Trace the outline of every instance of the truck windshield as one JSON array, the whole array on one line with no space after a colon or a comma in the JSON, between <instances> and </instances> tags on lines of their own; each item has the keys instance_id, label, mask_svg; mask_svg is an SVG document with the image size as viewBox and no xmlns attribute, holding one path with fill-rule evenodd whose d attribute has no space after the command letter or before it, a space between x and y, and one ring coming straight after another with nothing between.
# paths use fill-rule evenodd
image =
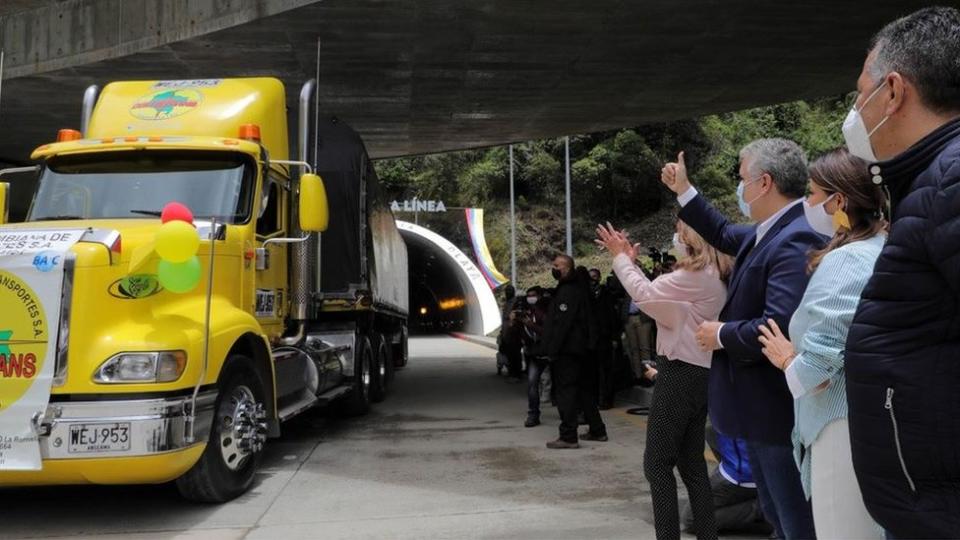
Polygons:
<instances>
[{"instance_id":1,"label":"truck windshield","mask_svg":"<svg viewBox=\"0 0 960 540\"><path fill-rule=\"evenodd\" d=\"M129 151L94 155L64 156L51 160L43 170L38 182L38 187L27 220L142 218L146 216L160 216L160 211L168 202L176 201L186 205L198 219L216 218L223 223L243 223L249 218L253 186L253 163L239 155L219 152L143 152Z\"/></svg>"}]
</instances>

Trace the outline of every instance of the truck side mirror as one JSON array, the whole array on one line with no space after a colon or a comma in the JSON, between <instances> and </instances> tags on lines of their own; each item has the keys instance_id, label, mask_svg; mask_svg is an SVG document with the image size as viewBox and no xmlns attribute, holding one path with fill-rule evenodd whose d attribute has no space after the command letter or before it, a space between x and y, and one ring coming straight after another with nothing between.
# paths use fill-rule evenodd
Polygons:
<instances>
[{"instance_id":1,"label":"truck side mirror","mask_svg":"<svg viewBox=\"0 0 960 540\"><path fill-rule=\"evenodd\" d=\"M305 232L322 232L327 229L329 221L329 210L326 192L322 180L317 174L303 174L300 178L299 209L299 221L300 229Z\"/></svg>"},{"instance_id":2,"label":"truck side mirror","mask_svg":"<svg viewBox=\"0 0 960 540\"><path fill-rule=\"evenodd\" d=\"M0 182L0 224L4 224L8 223L9 219L10 189L10 184L8 183Z\"/></svg>"}]
</instances>

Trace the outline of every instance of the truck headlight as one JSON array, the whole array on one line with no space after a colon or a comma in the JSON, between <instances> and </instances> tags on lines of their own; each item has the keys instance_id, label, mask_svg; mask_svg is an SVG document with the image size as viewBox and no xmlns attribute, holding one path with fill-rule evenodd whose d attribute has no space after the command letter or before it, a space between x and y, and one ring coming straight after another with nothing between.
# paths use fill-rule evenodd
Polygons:
<instances>
[{"instance_id":1,"label":"truck headlight","mask_svg":"<svg viewBox=\"0 0 960 540\"><path fill-rule=\"evenodd\" d=\"M183 372L186 365L186 353L182 351L166 351L162 352L133 352L117 354L103 363L94 376L94 382L110 384L116 383L171 382L177 380Z\"/></svg>"}]
</instances>

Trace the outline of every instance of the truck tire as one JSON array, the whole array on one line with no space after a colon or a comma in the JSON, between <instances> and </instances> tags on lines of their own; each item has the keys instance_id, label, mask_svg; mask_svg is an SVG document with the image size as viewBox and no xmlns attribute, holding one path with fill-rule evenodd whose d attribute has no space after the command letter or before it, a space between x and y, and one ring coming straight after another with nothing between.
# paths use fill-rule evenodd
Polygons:
<instances>
[{"instance_id":1,"label":"truck tire","mask_svg":"<svg viewBox=\"0 0 960 540\"><path fill-rule=\"evenodd\" d=\"M182 497L192 501L208 503L222 503L233 499L247 491L251 485L262 455L267 432L264 385L257 373L251 359L242 355L230 355L219 379L215 413L207 445L198 462L186 473L175 481Z\"/></svg>"},{"instance_id":2,"label":"truck tire","mask_svg":"<svg viewBox=\"0 0 960 540\"><path fill-rule=\"evenodd\" d=\"M398 370L406 367L408 360L408 331L406 326L404 325L401 331L401 336L400 343L395 346L395 350L393 356L393 366Z\"/></svg>"},{"instance_id":3,"label":"truck tire","mask_svg":"<svg viewBox=\"0 0 960 540\"><path fill-rule=\"evenodd\" d=\"M368 338L362 335L357 337L357 345L354 365L355 369L353 388L343 402L342 411L346 416L360 416L369 412L371 401L371 392L373 369L373 354L372 347Z\"/></svg>"},{"instance_id":4,"label":"truck tire","mask_svg":"<svg viewBox=\"0 0 960 540\"><path fill-rule=\"evenodd\" d=\"M394 346L388 343L384 343L383 349L385 354L384 363L386 367L386 387L388 392L395 378L395 374L396 370L394 358Z\"/></svg>"},{"instance_id":5,"label":"truck tire","mask_svg":"<svg viewBox=\"0 0 960 540\"><path fill-rule=\"evenodd\" d=\"M374 340L376 353L373 367L374 369L370 392L371 401L375 403L382 402L386 397L388 381L388 369L387 365L388 355L386 350L387 346L381 335L375 335Z\"/></svg>"}]
</instances>

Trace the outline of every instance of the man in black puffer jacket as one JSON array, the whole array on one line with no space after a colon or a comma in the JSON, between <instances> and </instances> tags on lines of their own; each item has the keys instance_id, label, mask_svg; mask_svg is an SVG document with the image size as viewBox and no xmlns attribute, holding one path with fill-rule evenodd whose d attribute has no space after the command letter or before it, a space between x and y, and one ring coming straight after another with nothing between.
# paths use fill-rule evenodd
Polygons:
<instances>
[{"instance_id":1,"label":"man in black puffer jacket","mask_svg":"<svg viewBox=\"0 0 960 540\"><path fill-rule=\"evenodd\" d=\"M596 392L596 377L582 378L582 371L597 369L588 354L595 347L597 332L592 313L591 298L588 284L579 280L575 271L575 263L572 257L561 254L554 257L552 274L558 281L558 286L547 313L540 347L534 351L535 355L548 357L551 363L558 409L561 419L558 439L547 443L548 448L556 449L579 448L579 439L607 441L607 432L594 399ZM578 411L582 411L589 425L589 432L578 436ZM591 385L590 389L580 387L585 383Z\"/></svg>"},{"instance_id":2,"label":"man in black puffer jacket","mask_svg":"<svg viewBox=\"0 0 960 540\"><path fill-rule=\"evenodd\" d=\"M895 538L960 538L960 118L960 12L952 8L927 8L889 24L876 35L857 84L858 99L843 127L849 151L869 161L873 181L888 187L893 205L889 238L864 293L849 333L845 362L851 443L854 465L868 511Z\"/></svg>"}]
</instances>

